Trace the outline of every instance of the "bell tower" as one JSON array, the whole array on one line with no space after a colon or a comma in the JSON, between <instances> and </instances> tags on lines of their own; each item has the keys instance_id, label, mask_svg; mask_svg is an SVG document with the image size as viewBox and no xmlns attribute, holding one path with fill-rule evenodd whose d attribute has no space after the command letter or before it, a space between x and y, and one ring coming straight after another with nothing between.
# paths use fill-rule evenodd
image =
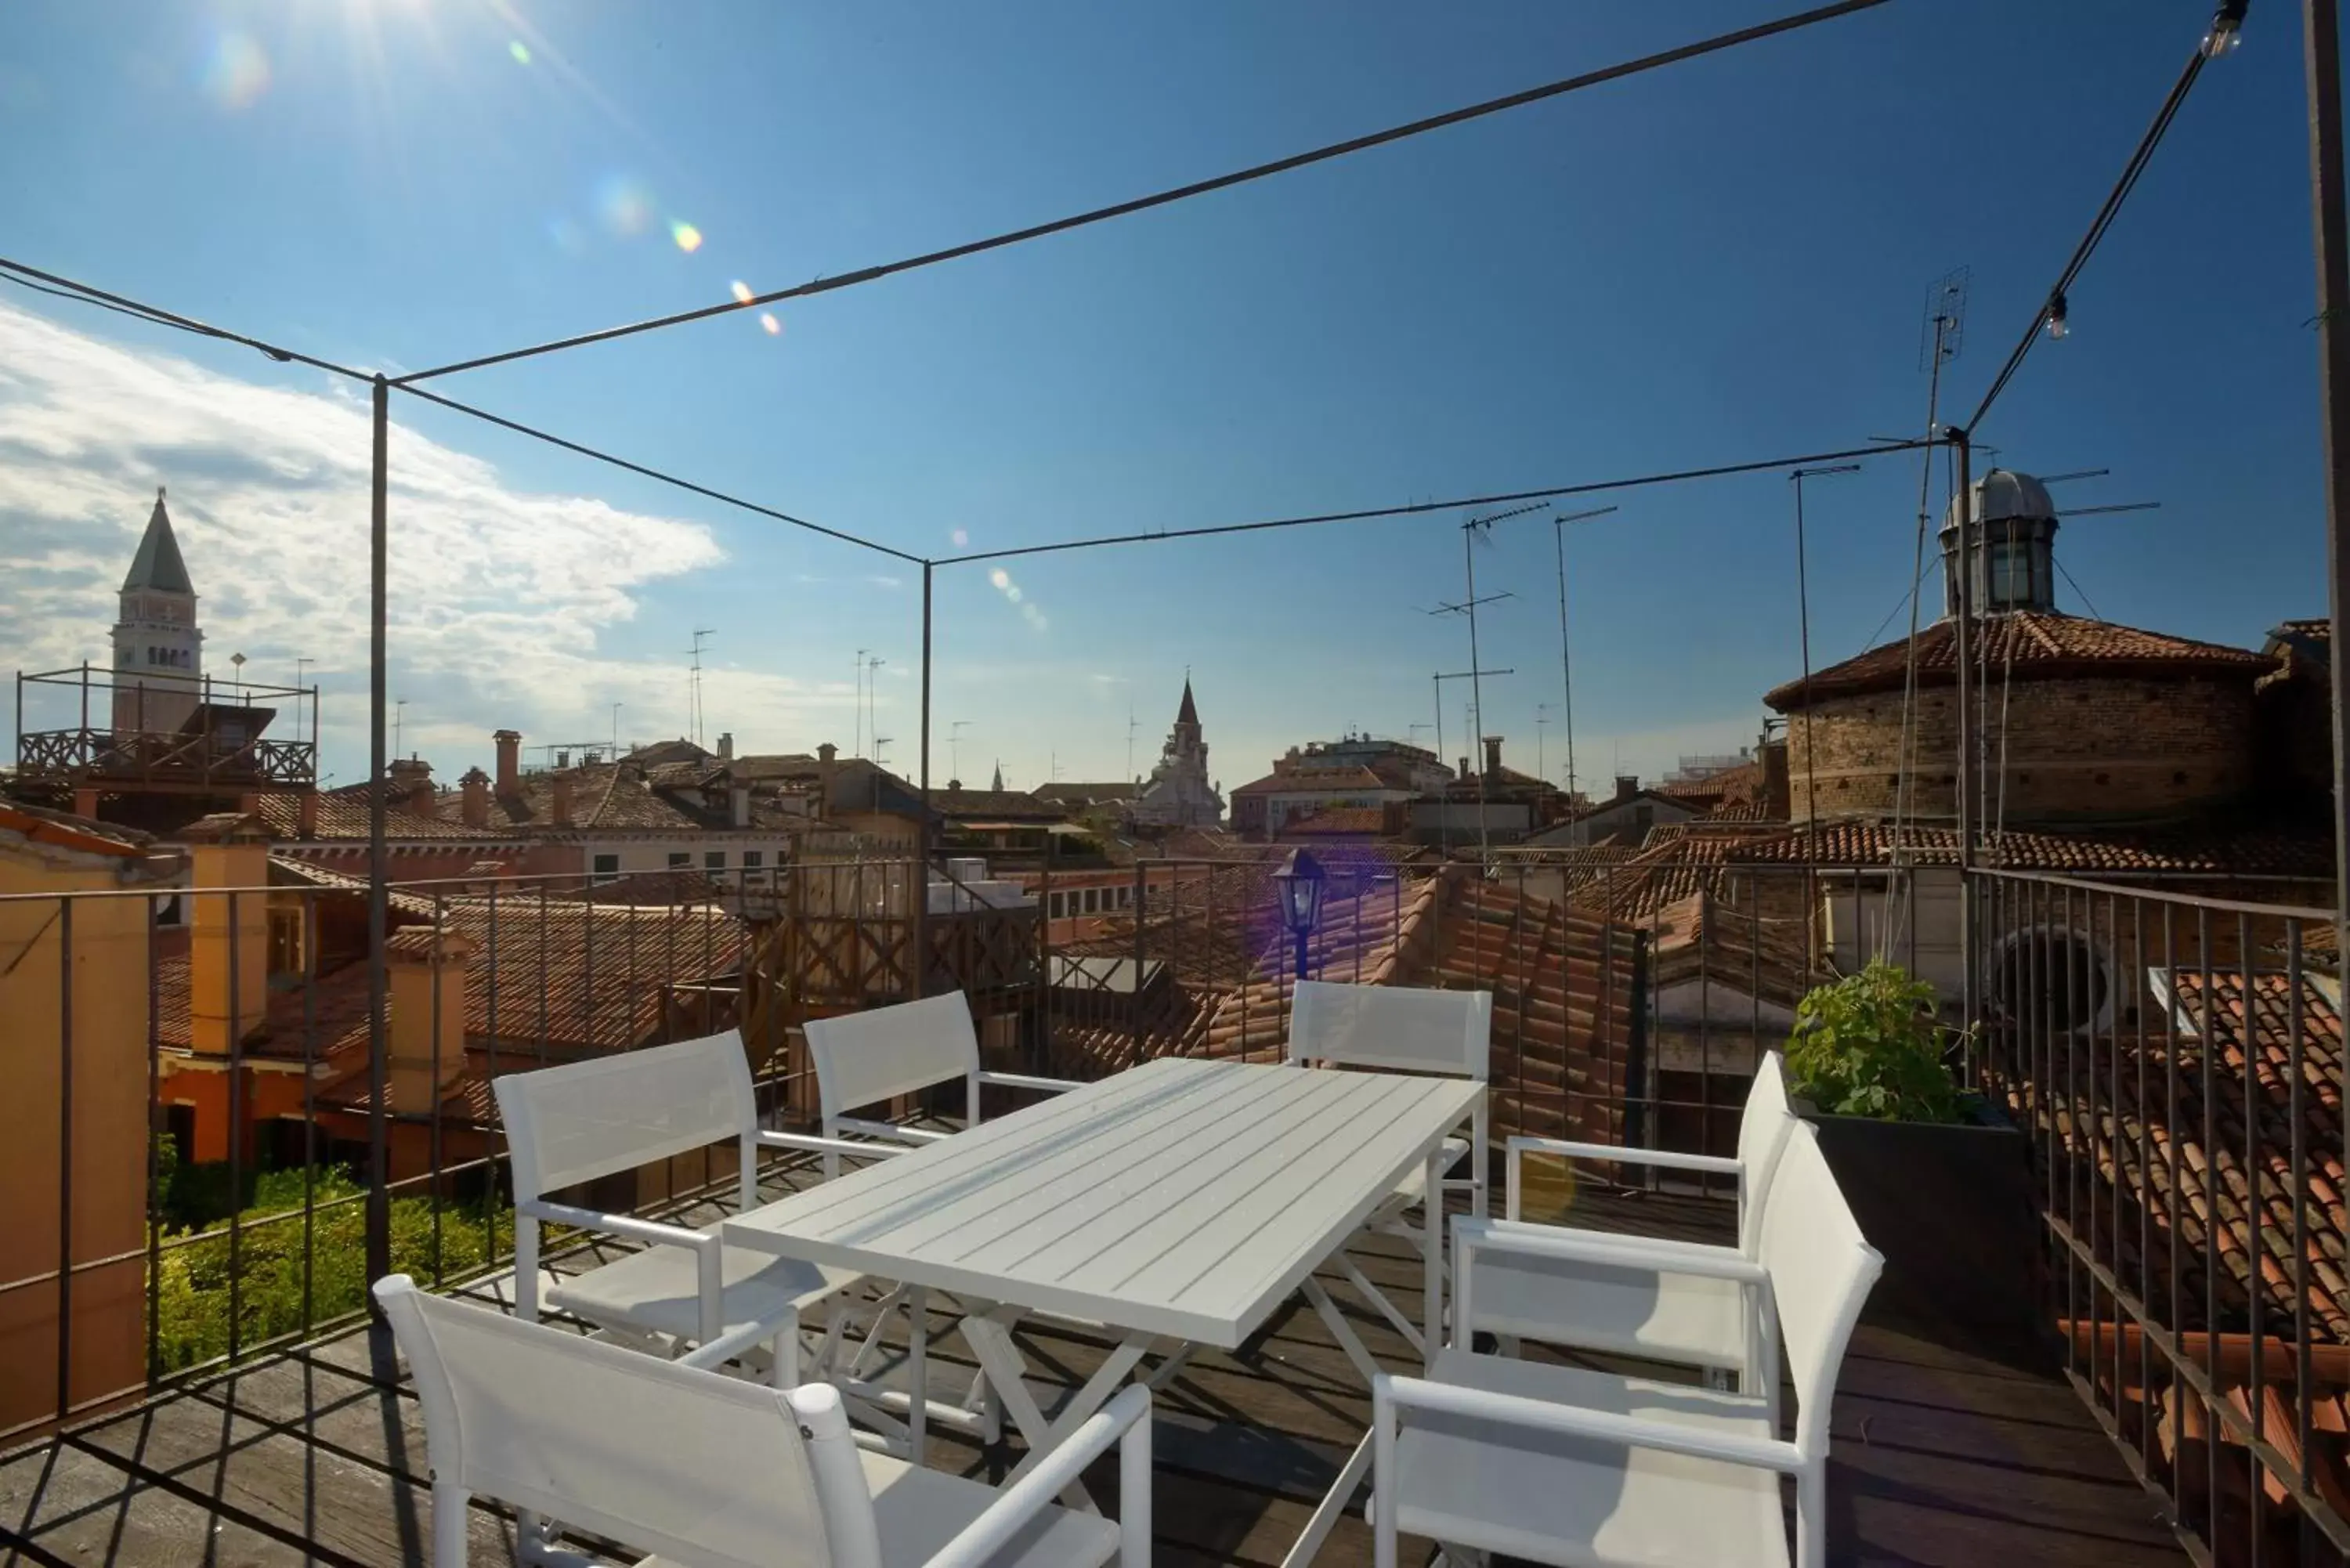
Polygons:
<instances>
[{"instance_id":1,"label":"bell tower","mask_svg":"<svg viewBox=\"0 0 2350 1568\"><path fill-rule=\"evenodd\" d=\"M174 732L182 728L195 710L202 689L201 648L203 635L197 624L197 598L173 533L161 486L134 560L120 587L118 621L112 629L114 682L112 728L118 732Z\"/></svg>"}]
</instances>

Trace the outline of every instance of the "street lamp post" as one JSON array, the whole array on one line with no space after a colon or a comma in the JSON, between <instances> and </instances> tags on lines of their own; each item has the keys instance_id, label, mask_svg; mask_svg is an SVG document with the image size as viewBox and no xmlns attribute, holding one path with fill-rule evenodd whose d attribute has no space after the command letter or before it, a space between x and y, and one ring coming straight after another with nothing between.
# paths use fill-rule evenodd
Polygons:
<instances>
[{"instance_id":1,"label":"street lamp post","mask_svg":"<svg viewBox=\"0 0 2350 1568\"><path fill-rule=\"evenodd\" d=\"M1291 851L1272 876L1277 890L1282 916L1294 940L1295 979L1307 980L1309 938L1318 922L1326 885L1326 872L1308 850L1297 849Z\"/></svg>"}]
</instances>

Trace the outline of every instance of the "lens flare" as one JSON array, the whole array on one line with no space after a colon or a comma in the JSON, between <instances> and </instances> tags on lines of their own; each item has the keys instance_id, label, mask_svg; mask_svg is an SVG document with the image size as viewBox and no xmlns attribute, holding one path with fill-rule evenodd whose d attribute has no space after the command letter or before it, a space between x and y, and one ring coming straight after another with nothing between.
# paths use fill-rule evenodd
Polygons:
<instances>
[{"instance_id":1,"label":"lens flare","mask_svg":"<svg viewBox=\"0 0 2350 1568\"><path fill-rule=\"evenodd\" d=\"M549 218L546 223L547 235L558 250L568 255L578 255L587 249L587 236L578 224L567 216L558 214Z\"/></svg>"},{"instance_id":2,"label":"lens flare","mask_svg":"<svg viewBox=\"0 0 2350 1568\"><path fill-rule=\"evenodd\" d=\"M650 192L638 182L626 175L617 174L607 177L597 189L596 206L605 226L617 236L629 237L643 233L651 222L652 203Z\"/></svg>"},{"instance_id":3,"label":"lens flare","mask_svg":"<svg viewBox=\"0 0 2350 1568\"><path fill-rule=\"evenodd\" d=\"M762 327L770 336L780 335L782 328L782 324L773 313L763 313L760 318Z\"/></svg>"},{"instance_id":4,"label":"lens flare","mask_svg":"<svg viewBox=\"0 0 2350 1568\"><path fill-rule=\"evenodd\" d=\"M671 235L677 247L682 252L691 254L698 250L703 243L703 237L700 230L691 223L679 220L672 220L670 226Z\"/></svg>"},{"instance_id":5,"label":"lens flare","mask_svg":"<svg viewBox=\"0 0 2350 1568\"><path fill-rule=\"evenodd\" d=\"M957 547L965 546L969 544L969 535L967 531L960 527L951 531L951 541Z\"/></svg>"},{"instance_id":6,"label":"lens flare","mask_svg":"<svg viewBox=\"0 0 2350 1568\"><path fill-rule=\"evenodd\" d=\"M1014 604L1022 603L1024 597L1023 591L1016 585L1005 590L1007 597Z\"/></svg>"},{"instance_id":7,"label":"lens flare","mask_svg":"<svg viewBox=\"0 0 2350 1568\"><path fill-rule=\"evenodd\" d=\"M246 34L230 30L217 36L202 69L202 89L221 107L234 111L247 109L266 91L272 77L268 58L257 41Z\"/></svg>"},{"instance_id":8,"label":"lens flare","mask_svg":"<svg viewBox=\"0 0 2350 1568\"><path fill-rule=\"evenodd\" d=\"M733 296L738 304L748 304L754 296L754 292L746 283L741 280L735 280L730 285Z\"/></svg>"},{"instance_id":9,"label":"lens flare","mask_svg":"<svg viewBox=\"0 0 2350 1568\"><path fill-rule=\"evenodd\" d=\"M518 39L510 40L507 47L510 57L518 64L526 67L532 63L532 55L526 45Z\"/></svg>"},{"instance_id":10,"label":"lens flare","mask_svg":"<svg viewBox=\"0 0 2350 1568\"><path fill-rule=\"evenodd\" d=\"M1000 590L1009 589L1010 578L1007 571L1000 567L992 570L990 574L990 582Z\"/></svg>"}]
</instances>

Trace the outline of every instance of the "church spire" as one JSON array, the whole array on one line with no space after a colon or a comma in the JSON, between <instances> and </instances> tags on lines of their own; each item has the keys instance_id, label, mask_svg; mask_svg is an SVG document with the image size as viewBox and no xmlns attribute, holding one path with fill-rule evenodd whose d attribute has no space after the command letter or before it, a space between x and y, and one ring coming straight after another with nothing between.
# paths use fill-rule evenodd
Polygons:
<instances>
[{"instance_id":1,"label":"church spire","mask_svg":"<svg viewBox=\"0 0 2350 1568\"><path fill-rule=\"evenodd\" d=\"M999 760L995 764L991 787L992 791L998 793L1003 792L1005 787Z\"/></svg>"},{"instance_id":2,"label":"church spire","mask_svg":"<svg viewBox=\"0 0 2350 1568\"><path fill-rule=\"evenodd\" d=\"M142 590L192 595L193 590L165 508L164 489L159 486L155 504L128 576L121 586L121 592Z\"/></svg>"},{"instance_id":3,"label":"church spire","mask_svg":"<svg viewBox=\"0 0 2350 1568\"><path fill-rule=\"evenodd\" d=\"M1196 726L1200 723L1188 671L1176 722L1180 725L1186 724Z\"/></svg>"}]
</instances>

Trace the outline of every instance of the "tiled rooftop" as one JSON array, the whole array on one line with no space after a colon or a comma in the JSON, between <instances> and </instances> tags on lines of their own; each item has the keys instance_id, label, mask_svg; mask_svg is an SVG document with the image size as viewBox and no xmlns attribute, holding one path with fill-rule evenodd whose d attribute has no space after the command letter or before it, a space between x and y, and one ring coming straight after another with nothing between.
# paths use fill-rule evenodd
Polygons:
<instances>
[{"instance_id":1,"label":"tiled rooftop","mask_svg":"<svg viewBox=\"0 0 2350 1568\"><path fill-rule=\"evenodd\" d=\"M1977 863L1985 867L2066 872L2230 874L2330 879L2333 874L2332 845L2269 832L2185 829L2135 831L2086 828L2064 833L2012 830L1987 834ZM1730 861L1753 863L1814 863L1842 867L1893 864L1897 846L1906 864L1957 866L1958 840L1955 828L1905 825L1897 833L1890 824L1874 821L1838 821L1789 827L1783 833L1740 841L1727 853Z\"/></svg>"},{"instance_id":2,"label":"tiled rooftop","mask_svg":"<svg viewBox=\"0 0 2350 1568\"><path fill-rule=\"evenodd\" d=\"M2026 679L2067 675L2143 675L2236 679L2250 683L2275 662L2257 652L2052 611L2021 610L1982 617L1976 626L1968 654L2005 675ZM1807 688L1814 700L1903 690L1911 654L1906 638L1812 673ZM1958 672L1955 621L1944 618L1918 632L1916 655L1919 681L1929 685L1954 683ZM1807 682L1799 677L1764 693L1764 703L1783 713L1802 707Z\"/></svg>"}]
</instances>

